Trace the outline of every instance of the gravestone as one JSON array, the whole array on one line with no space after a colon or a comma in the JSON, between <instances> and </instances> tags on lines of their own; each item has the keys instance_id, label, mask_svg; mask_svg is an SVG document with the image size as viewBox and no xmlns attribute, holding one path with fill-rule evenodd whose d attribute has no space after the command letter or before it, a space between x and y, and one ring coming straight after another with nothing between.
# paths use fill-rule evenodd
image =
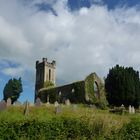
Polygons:
<instances>
[{"instance_id":1,"label":"gravestone","mask_svg":"<svg viewBox=\"0 0 140 140\"><path fill-rule=\"evenodd\" d=\"M129 106L129 114L133 113L132 112L132 109L130 104Z\"/></svg>"},{"instance_id":2,"label":"gravestone","mask_svg":"<svg viewBox=\"0 0 140 140\"><path fill-rule=\"evenodd\" d=\"M75 104L72 105L72 110L75 111L77 110L77 105Z\"/></svg>"},{"instance_id":3,"label":"gravestone","mask_svg":"<svg viewBox=\"0 0 140 140\"><path fill-rule=\"evenodd\" d=\"M45 104L49 105L50 104L49 99L49 94L47 97L47 103Z\"/></svg>"},{"instance_id":4,"label":"gravestone","mask_svg":"<svg viewBox=\"0 0 140 140\"><path fill-rule=\"evenodd\" d=\"M68 98L66 101L65 99L65 104L69 106L70 104L70 100Z\"/></svg>"},{"instance_id":5,"label":"gravestone","mask_svg":"<svg viewBox=\"0 0 140 140\"><path fill-rule=\"evenodd\" d=\"M62 112L61 106L59 105L55 107L55 114L58 114Z\"/></svg>"},{"instance_id":6,"label":"gravestone","mask_svg":"<svg viewBox=\"0 0 140 140\"><path fill-rule=\"evenodd\" d=\"M43 104L42 103L39 97L36 99L35 105L38 107L39 107Z\"/></svg>"},{"instance_id":7,"label":"gravestone","mask_svg":"<svg viewBox=\"0 0 140 140\"><path fill-rule=\"evenodd\" d=\"M97 107L95 105L91 104L88 106L93 109L97 109Z\"/></svg>"},{"instance_id":8,"label":"gravestone","mask_svg":"<svg viewBox=\"0 0 140 140\"><path fill-rule=\"evenodd\" d=\"M131 109L132 114L135 114L135 109L133 105Z\"/></svg>"},{"instance_id":9,"label":"gravestone","mask_svg":"<svg viewBox=\"0 0 140 140\"><path fill-rule=\"evenodd\" d=\"M8 98L7 101L7 107L11 106L12 103L11 98Z\"/></svg>"},{"instance_id":10,"label":"gravestone","mask_svg":"<svg viewBox=\"0 0 140 140\"><path fill-rule=\"evenodd\" d=\"M46 105L50 105L50 102L47 102Z\"/></svg>"},{"instance_id":11,"label":"gravestone","mask_svg":"<svg viewBox=\"0 0 140 140\"><path fill-rule=\"evenodd\" d=\"M29 103L29 107L33 107L34 105L34 103Z\"/></svg>"},{"instance_id":12,"label":"gravestone","mask_svg":"<svg viewBox=\"0 0 140 140\"><path fill-rule=\"evenodd\" d=\"M57 101L55 101L54 105L56 108L59 104Z\"/></svg>"},{"instance_id":13,"label":"gravestone","mask_svg":"<svg viewBox=\"0 0 140 140\"><path fill-rule=\"evenodd\" d=\"M5 108L6 110L7 105L5 101L6 100L2 100L0 103L0 111L4 110Z\"/></svg>"},{"instance_id":14,"label":"gravestone","mask_svg":"<svg viewBox=\"0 0 140 140\"><path fill-rule=\"evenodd\" d=\"M29 113L29 102L27 100L25 103L24 115L27 116Z\"/></svg>"},{"instance_id":15,"label":"gravestone","mask_svg":"<svg viewBox=\"0 0 140 140\"><path fill-rule=\"evenodd\" d=\"M121 114L123 115L125 111L125 108L123 104L122 104L120 108L121 110Z\"/></svg>"},{"instance_id":16,"label":"gravestone","mask_svg":"<svg viewBox=\"0 0 140 140\"><path fill-rule=\"evenodd\" d=\"M20 101L16 100L18 101L15 101L13 105L16 106L21 106L22 105Z\"/></svg>"}]
</instances>

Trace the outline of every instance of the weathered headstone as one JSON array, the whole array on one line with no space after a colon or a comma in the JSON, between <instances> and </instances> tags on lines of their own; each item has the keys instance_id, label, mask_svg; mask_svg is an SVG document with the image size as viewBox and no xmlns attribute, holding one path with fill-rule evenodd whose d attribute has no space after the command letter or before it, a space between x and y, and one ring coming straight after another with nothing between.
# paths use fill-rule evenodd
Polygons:
<instances>
[{"instance_id":1,"label":"weathered headstone","mask_svg":"<svg viewBox=\"0 0 140 140\"><path fill-rule=\"evenodd\" d=\"M42 103L39 97L36 99L35 105L38 107L42 105Z\"/></svg>"},{"instance_id":2,"label":"weathered headstone","mask_svg":"<svg viewBox=\"0 0 140 140\"><path fill-rule=\"evenodd\" d=\"M49 105L50 104L49 99L49 94L47 97L47 103L45 104Z\"/></svg>"},{"instance_id":3,"label":"weathered headstone","mask_svg":"<svg viewBox=\"0 0 140 140\"><path fill-rule=\"evenodd\" d=\"M96 105L92 104L90 104L89 107L93 109L97 109Z\"/></svg>"},{"instance_id":4,"label":"weathered headstone","mask_svg":"<svg viewBox=\"0 0 140 140\"><path fill-rule=\"evenodd\" d=\"M131 109L132 114L135 114L135 109L133 105Z\"/></svg>"},{"instance_id":5,"label":"weathered headstone","mask_svg":"<svg viewBox=\"0 0 140 140\"><path fill-rule=\"evenodd\" d=\"M56 108L59 104L57 101L55 101L54 105Z\"/></svg>"},{"instance_id":6,"label":"weathered headstone","mask_svg":"<svg viewBox=\"0 0 140 140\"><path fill-rule=\"evenodd\" d=\"M72 110L75 111L77 110L77 105L75 104L72 105Z\"/></svg>"},{"instance_id":7,"label":"weathered headstone","mask_svg":"<svg viewBox=\"0 0 140 140\"><path fill-rule=\"evenodd\" d=\"M125 108L123 104L122 104L120 108L121 110L121 114L123 115L125 111Z\"/></svg>"},{"instance_id":8,"label":"weathered headstone","mask_svg":"<svg viewBox=\"0 0 140 140\"><path fill-rule=\"evenodd\" d=\"M0 103L0 111L4 110L5 108L6 110L7 105L5 101L6 100L2 100Z\"/></svg>"},{"instance_id":9,"label":"weathered headstone","mask_svg":"<svg viewBox=\"0 0 140 140\"><path fill-rule=\"evenodd\" d=\"M61 106L59 105L55 107L55 113L58 114L62 112Z\"/></svg>"},{"instance_id":10,"label":"weathered headstone","mask_svg":"<svg viewBox=\"0 0 140 140\"><path fill-rule=\"evenodd\" d=\"M129 114L133 113L132 112L132 109L130 104L129 106Z\"/></svg>"},{"instance_id":11,"label":"weathered headstone","mask_svg":"<svg viewBox=\"0 0 140 140\"><path fill-rule=\"evenodd\" d=\"M11 98L8 98L7 101L7 107L11 106L12 103Z\"/></svg>"},{"instance_id":12,"label":"weathered headstone","mask_svg":"<svg viewBox=\"0 0 140 140\"><path fill-rule=\"evenodd\" d=\"M68 98L66 101L65 99L65 104L69 106L70 104L70 100Z\"/></svg>"},{"instance_id":13,"label":"weathered headstone","mask_svg":"<svg viewBox=\"0 0 140 140\"><path fill-rule=\"evenodd\" d=\"M34 103L29 103L29 107L33 107L34 105Z\"/></svg>"},{"instance_id":14,"label":"weathered headstone","mask_svg":"<svg viewBox=\"0 0 140 140\"><path fill-rule=\"evenodd\" d=\"M16 100L18 101L15 101L13 105L16 106L21 106L22 105L20 101Z\"/></svg>"},{"instance_id":15,"label":"weathered headstone","mask_svg":"<svg viewBox=\"0 0 140 140\"><path fill-rule=\"evenodd\" d=\"M50 105L50 102L47 102L46 105Z\"/></svg>"},{"instance_id":16,"label":"weathered headstone","mask_svg":"<svg viewBox=\"0 0 140 140\"><path fill-rule=\"evenodd\" d=\"M29 113L29 102L27 100L25 103L24 115L27 116Z\"/></svg>"}]
</instances>

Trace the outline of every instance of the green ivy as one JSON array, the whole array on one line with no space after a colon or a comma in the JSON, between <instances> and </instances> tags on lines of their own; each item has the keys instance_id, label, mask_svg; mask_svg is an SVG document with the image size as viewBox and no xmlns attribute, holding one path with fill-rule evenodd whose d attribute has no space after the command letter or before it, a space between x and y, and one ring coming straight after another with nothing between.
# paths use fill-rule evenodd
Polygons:
<instances>
[{"instance_id":1,"label":"green ivy","mask_svg":"<svg viewBox=\"0 0 140 140\"><path fill-rule=\"evenodd\" d=\"M45 81L44 84L44 88L50 88L54 87L54 84L50 81Z\"/></svg>"}]
</instances>

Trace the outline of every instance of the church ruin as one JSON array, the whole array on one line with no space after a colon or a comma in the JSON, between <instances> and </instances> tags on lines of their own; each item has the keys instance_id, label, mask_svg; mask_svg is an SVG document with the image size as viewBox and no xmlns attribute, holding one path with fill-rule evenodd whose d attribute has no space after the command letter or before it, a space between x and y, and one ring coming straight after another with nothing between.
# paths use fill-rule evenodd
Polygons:
<instances>
[{"instance_id":1,"label":"church ruin","mask_svg":"<svg viewBox=\"0 0 140 140\"><path fill-rule=\"evenodd\" d=\"M63 103L67 100L70 100L71 103L86 103L95 104L105 99L104 85L100 78L98 77L96 73L92 73L85 78L84 80L71 83L71 84L64 85L57 87L55 87L55 80L56 72L55 74L56 67L56 63L57 62L53 61L51 63L47 61L47 58L43 58L42 61L43 62L36 61L36 75L35 94L35 100L38 96L40 98L43 103L44 103L48 102L53 103L56 101ZM44 86L46 82L51 83L51 87L48 83L48 86ZM53 87L52 85L53 83Z\"/></svg>"}]
</instances>

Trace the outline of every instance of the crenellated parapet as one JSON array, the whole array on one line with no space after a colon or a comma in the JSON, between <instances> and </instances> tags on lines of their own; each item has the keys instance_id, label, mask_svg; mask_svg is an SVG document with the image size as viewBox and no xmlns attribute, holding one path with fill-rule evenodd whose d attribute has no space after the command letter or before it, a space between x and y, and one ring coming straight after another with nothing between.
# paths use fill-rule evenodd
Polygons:
<instances>
[{"instance_id":1,"label":"crenellated parapet","mask_svg":"<svg viewBox=\"0 0 140 140\"><path fill-rule=\"evenodd\" d=\"M40 67L40 64L44 64L49 67L55 68L56 66L56 61L54 60L51 61L53 62L49 62L48 63L47 58L42 58L42 59L41 63L38 59L36 62L36 69L39 65Z\"/></svg>"}]
</instances>

